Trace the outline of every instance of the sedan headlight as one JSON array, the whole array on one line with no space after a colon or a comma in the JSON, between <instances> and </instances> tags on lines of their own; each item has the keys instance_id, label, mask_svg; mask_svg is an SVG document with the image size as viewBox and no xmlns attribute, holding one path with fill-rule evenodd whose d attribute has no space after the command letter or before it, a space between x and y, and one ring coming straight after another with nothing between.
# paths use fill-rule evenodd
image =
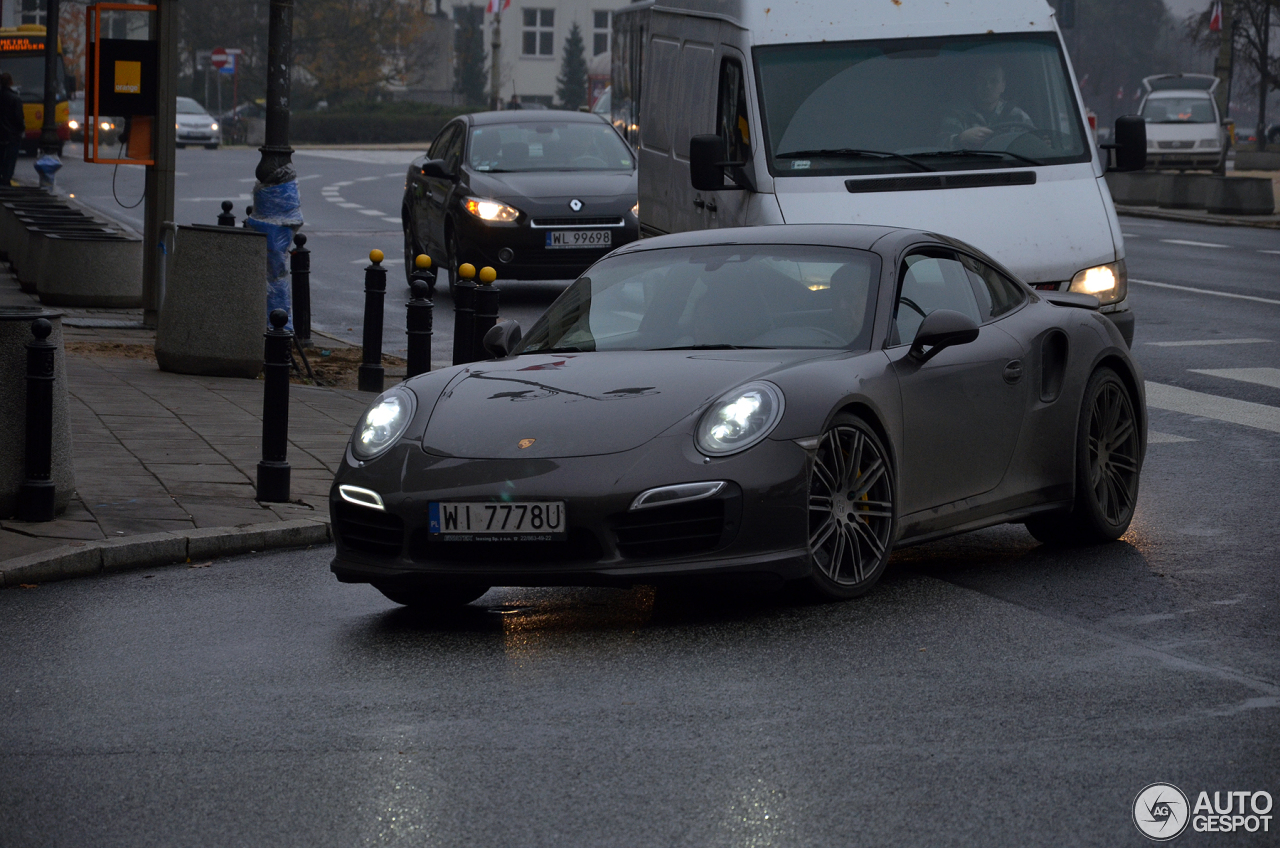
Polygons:
<instances>
[{"instance_id":1,"label":"sedan headlight","mask_svg":"<svg viewBox=\"0 0 1280 848\"><path fill-rule=\"evenodd\" d=\"M219 125L215 122L210 124L210 130L212 131L216 131L219 129Z\"/></svg>"},{"instance_id":2,"label":"sedan headlight","mask_svg":"<svg viewBox=\"0 0 1280 848\"><path fill-rule=\"evenodd\" d=\"M1119 261L1082 270L1074 274L1068 291L1095 295L1102 305L1111 304L1124 300L1127 295L1127 271L1124 259Z\"/></svg>"},{"instance_id":3,"label":"sedan headlight","mask_svg":"<svg viewBox=\"0 0 1280 848\"><path fill-rule=\"evenodd\" d=\"M706 455L723 456L742 451L761 441L774 429L783 414L784 400L781 391L771 383L755 382L743 386L723 395L704 413L697 425L695 439L698 449Z\"/></svg>"},{"instance_id":4,"label":"sedan headlight","mask_svg":"<svg viewBox=\"0 0 1280 848\"><path fill-rule=\"evenodd\" d=\"M631 209L631 214L638 219L639 215L640 205L638 201Z\"/></svg>"},{"instance_id":5,"label":"sedan headlight","mask_svg":"<svg viewBox=\"0 0 1280 848\"><path fill-rule=\"evenodd\" d=\"M490 200L469 197L464 200L464 208L472 215L486 222L497 222L506 223L516 221L520 214L519 210L504 204Z\"/></svg>"},{"instance_id":6,"label":"sedan headlight","mask_svg":"<svg viewBox=\"0 0 1280 848\"><path fill-rule=\"evenodd\" d=\"M364 414L358 423L352 438L352 450L356 457L362 460L372 459L387 449L402 436L413 416L414 404L413 395L406 390L395 388L379 396Z\"/></svg>"},{"instance_id":7,"label":"sedan headlight","mask_svg":"<svg viewBox=\"0 0 1280 848\"><path fill-rule=\"evenodd\" d=\"M74 131L79 129L80 123L74 119L68 120L68 126L69 130Z\"/></svg>"}]
</instances>

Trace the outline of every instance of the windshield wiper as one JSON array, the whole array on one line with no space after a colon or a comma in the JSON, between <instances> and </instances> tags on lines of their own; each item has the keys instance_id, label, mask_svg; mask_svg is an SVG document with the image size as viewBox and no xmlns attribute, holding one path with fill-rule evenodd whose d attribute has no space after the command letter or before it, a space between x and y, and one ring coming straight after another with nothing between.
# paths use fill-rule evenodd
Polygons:
<instances>
[{"instance_id":1,"label":"windshield wiper","mask_svg":"<svg viewBox=\"0 0 1280 848\"><path fill-rule=\"evenodd\" d=\"M535 354L546 353L571 353L594 352L594 350L576 346L564 346L521 351L524 353Z\"/></svg>"},{"instance_id":2,"label":"windshield wiper","mask_svg":"<svg viewBox=\"0 0 1280 848\"><path fill-rule=\"evenodd\" d=\"M924 171L934 171L937 170L908 156L894 152L847 148L836 148L834 149L816 149L793 151L774 155L778 159L794 159L808 157L847 158L870 157L900 159Z\"/></svg>"},{"instance_id":3,"label":"windshield wiper","mask_svg":"<svg viewBox=\"0 0 1280 848\"><path fill-rule=\"evenodd\" d=\"M650 350L657 350L661 351L670 350L734 350L757 349L770 349L762 346L749 346L726 344L695 344L691 345L680 345L671 347L655 348Z\"/></svg>"},{"instance_id":4,"label":"windshield wiper","mask_svg":"<svg viewBox=\"0 0 1280 848\"><path fill-rule=\"evenodd\" d=\"M961 148L962 149L930 151L912 154L923 157L962 156L990 158L995 158L1008 157L1034 165L1041 166L1045 164L1041 161L1009 151L992 151Z\"/></svg>"}]
</instances>

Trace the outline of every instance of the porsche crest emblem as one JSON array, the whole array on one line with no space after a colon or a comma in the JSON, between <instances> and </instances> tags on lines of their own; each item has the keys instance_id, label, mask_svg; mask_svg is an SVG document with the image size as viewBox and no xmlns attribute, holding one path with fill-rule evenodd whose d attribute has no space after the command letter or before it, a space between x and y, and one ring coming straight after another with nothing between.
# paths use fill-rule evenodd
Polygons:
<instances>
[{"instance_id":1,"label":"porsche crest emblem","mask_svg":"<svg viewBox=\"0 0 1280 848\"><path fill-rule=\"evenodd\" d=\"M523 450L531 446L537 440L532 438L527 438L519 441L518 444L518 448Z\"/></svg>"}]
</instances>

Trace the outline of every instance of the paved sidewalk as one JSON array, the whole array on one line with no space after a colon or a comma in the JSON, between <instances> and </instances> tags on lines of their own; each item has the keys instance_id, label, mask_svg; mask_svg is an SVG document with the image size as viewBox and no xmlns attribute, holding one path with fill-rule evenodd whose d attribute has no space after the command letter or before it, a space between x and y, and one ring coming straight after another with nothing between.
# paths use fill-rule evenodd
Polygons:
<instances>
[{"instance_id":1,"label":"paved sidewalk","mask_svg":"<svg viewBox=\"0 0 1280 848\"><path fill-rule=\"evenodd\" d=\"M82 355L70 350L66 356L76 493L65 514L46 524L0 520L0 585L7 586L113 570L199 560L274 547L328 542L327 492L353 426L373 396L368 393L291 385L288 459L292 469L291 504L259 504L255 499L256 466L261 456L261 418L263 387L261 380L186 376L160 371L154 360ZM93 320L77 314L64 318L64 338L72 349L78 340L147 344L154 336L131 326L137 318L103 309ZM8 302L16 301L7 275L0 275L0 292Z\"/></svg>"}]
</instances>

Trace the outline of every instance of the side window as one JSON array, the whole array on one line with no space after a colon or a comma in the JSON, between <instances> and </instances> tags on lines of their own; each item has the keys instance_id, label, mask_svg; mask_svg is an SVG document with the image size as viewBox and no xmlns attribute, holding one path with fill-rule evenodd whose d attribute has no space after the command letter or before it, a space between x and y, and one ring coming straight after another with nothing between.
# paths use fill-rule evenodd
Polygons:
<instances>
[{"instance_id":1,"label":"side window","mask_svg":"<svg viewBox=\"0 0 1280 848\"><path fill-rule=\"evenodd\" d=\"M460 166L466 134L460 124L448 140L441 155L446 171L452 174L457 174Z\"/></svg>"},{"instance_id":2,"label":"side window","mask_svg":"<svg viewBox=\"0 0 1280 848\"><path fill-rule=\"evenodd\" d=\"M983 322L966 269L954 254L949 252L931 251L907 256L900 272L899 296L896 301L892 344L911 344L925 316L938 309L949 309L969 316L977 323Z\"/></svg>"},{"instance_id":3,"label":"side window","mask_svg":"<svg viewBox=\"0 0 1280 848\"><path fill-rule=\"evenodd\" d=\"M750 128L743 71L740 63L736 59L726 58L721 61L717 114L717 134L725 140L727 161L749 161L751 154Z\"/></svg>"},{"instance_id":4,"label":"side window","mask_svg":"<svg viewBox=\"0 0 1280 848\"><path fill-rule=\"evenodd\" d=\"M444 152L453 136L459 132L459 124L450 124L444 128L434 140L431 145L428 152L428 158L434 160L444 159Z\"/></svg>"},{"instance_id":5,"label":"side window","mask_svg":"<svg viewBox=\"0 0 1280 848\"><path fill-rule=\"evenodd\" d=\"M982 318L979 324L1001 317L1022 304L1026 298L1025 292L1018 284L987 264L967 256L960 257L973 286Z\"/></svg>"}]
</instances>

